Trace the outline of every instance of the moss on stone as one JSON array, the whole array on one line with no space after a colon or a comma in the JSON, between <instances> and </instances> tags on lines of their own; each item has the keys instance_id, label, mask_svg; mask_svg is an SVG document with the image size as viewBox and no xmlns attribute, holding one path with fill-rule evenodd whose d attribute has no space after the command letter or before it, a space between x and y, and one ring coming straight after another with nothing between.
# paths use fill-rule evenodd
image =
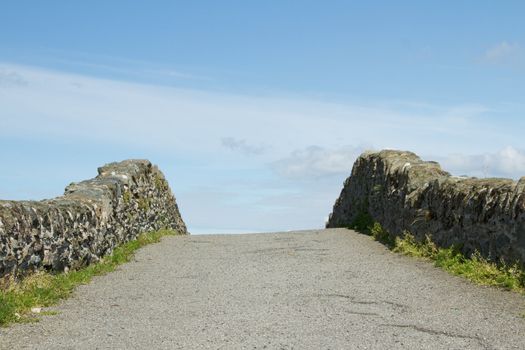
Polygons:
<instances>
[{"instance_id":1,"label":"moss on stone","mask_svg":"<svg viewBox=\"0 0 525 350\"><path fill-rule=\"evenodd\" d=\"M142 211L147 211L150 209L151 201L150 199L145 197L142 197L137 200L138 206L138 208Z\"/></svg>"},{"instance_id":2,"label":"moss on stone","mask_svg":"<svg viewBox=\"0 0 525 350\"><path fill-rule=\"evenodd\" d=\"M126 190L123 194L123 200L125 204L129 204L131 200L131 192L128 190Z\"/></svg>"}]
</instances>

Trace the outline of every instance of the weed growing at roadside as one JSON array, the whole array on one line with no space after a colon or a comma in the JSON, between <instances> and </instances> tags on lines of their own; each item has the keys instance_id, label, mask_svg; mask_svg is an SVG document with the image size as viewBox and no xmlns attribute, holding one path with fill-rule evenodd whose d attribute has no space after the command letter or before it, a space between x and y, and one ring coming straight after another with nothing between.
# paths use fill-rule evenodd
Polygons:
<instances>
[{"instance_id":1,"label":"weed growing at roadside","mask_svg":"<svg viewBox=\"0 0 525 350\"><path fill-rule=\"evenodd\" d=\"M362 233L369 234L375 221L369 212L369 206L368 199L364 201L359 203L354 204L357 209L357 214L351 222L348 228L358 231Z\"/></svg>"},{"instance_id":2,"label":"weed growing at roadside","mask_svg":"<svg viewBox=\"0 0 525 350\"><path fill-rule=\"evenodd\" d=\"M142 234L132 241L123 244L115 249L111 255L105 257L99 262L71 272L55 274L41 271L28 276L19 282L13 282L3 290L0 290L0 327L13 322L29 322L37 320L38 313L32 313L32 309L50 306L69 296L77 285L88 283L94 276L102 275L115 270L117 266L129 261L137 249L148 244L159 242L162 237L169 235L176 235L177 232L170 230L159 230L159 231ZM42 314L52 314L52 312L43 312Z\"/></svg>"},{"instance_id":3,"label":"weed growing at roadside","mask_svg":"<svg viewBox=\"0 0 525 350\"><path fill-rule=\"evenodd\" d=\"M395 242L387 231L377 222L375 222L372 226L370 232L372 236L375 240L385 244L390 247L392 247L393 246Z\"/></svg>"},{"instance_id":4,"label":"weed growing at roadside","mask_svg":"<svg viewBox=\"0 0 525 350\"><path fill-rule=\"evenodd\" d=\"M441 268L455 275L462 276L477 284L500 287L509 290L520 292L525 294L525 271L518 264L508 265L502 261L498 263L490 261L484 258L477 251L469 257L462 254L457 247L443 248L437 247L429 235L423 241L419 241L411 234L405 231L403 236L393 238L379 223L375 222L371 227L370 231L363 233L371 234L374 239L385 244L393 251L409 256L432 260L436 266Z\"/></svg>"},{"instance_id":5,"label":"weed growing at roadside","mask_svg":"<svg viewBox=\"0 0 525 350\"><path fill-rule=\"evenodd\" d=\"M525 272L517 264L509 265L503 262L497 263L488 261L476 251L469 259L456 250L452 248L446 249L439 249L434 259L436 265L456 275L463 276L472 281L479 284L501 287L507 289L525 293Z\"/></svg>"}]
</instances>

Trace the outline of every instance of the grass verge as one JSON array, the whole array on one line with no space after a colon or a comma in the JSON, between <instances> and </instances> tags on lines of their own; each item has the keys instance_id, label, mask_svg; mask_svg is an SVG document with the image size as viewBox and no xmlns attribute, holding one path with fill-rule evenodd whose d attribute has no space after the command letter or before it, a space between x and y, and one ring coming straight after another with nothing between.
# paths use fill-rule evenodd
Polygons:
<instances>
[{"instance_id":1,"label":"grass verge","mask_svg":"<svg viewBox=\"0 0 525 350\"><path fill-rule=\"evenodd\" d=\"M457 247L443 248L438 247L432 241L430 236L426 236L425 240L421 241L416 240L413 235L405 231L403 236L393 238L377 221L364 232L371 235L376 240L386 245L393 251L409 256L426 259L434 262L434 265L443 269L454 275L462 276L475 283L480 285L493 286L525 294L525 272L517 263L510 265L502 261L497 263L488 260L484 258L477 252L468 257L462 254Z\"/></svg>"},{"instance_id":2,"label":"grass verge","mask_svg":"<svg viewBox=\"0 0 525 350\"><path fill-rule=\"evenodd\" d=\"M88 283L94 276L103 275L115 270L117 266L129 261L133 257L136 250L148 244L159 242L162 237L170 235L177 235L177 231L167 230L161 230L153 232L140 234L137 239L126 243L114 249L112 254L103 258L98 262L75 271L64 273L53 274L48 272L38 272L28 276L22 280L0 289L0 326L5 326L14 322L33 322L38 320L37 315L42 314L51 314L44 312L40 313L40 308L54 305L60 300L68 297L78 285Z\"/></svg>"}]
</instances>

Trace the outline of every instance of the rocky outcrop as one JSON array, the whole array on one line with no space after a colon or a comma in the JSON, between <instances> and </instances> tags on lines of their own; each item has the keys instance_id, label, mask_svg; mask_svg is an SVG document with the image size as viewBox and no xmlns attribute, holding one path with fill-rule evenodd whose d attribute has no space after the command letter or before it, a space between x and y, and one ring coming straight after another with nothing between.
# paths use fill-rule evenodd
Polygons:
<instances>
[{"instance_id":1,"label":"rocky outcrop","mask_svg":"<svg viewBox=\"0 0 525 350\"><path fill-rule=\"evenodd\" d=\"M422 161L415 153L388 150L375 153L364 153L356 161L330 216L327 227L340 227L351 226L359 216L368 215L378 222L393 236L401 235L406 230L422 240L426 235L431 235L433 241L439 246L446 247L457 245L467 256L478 250L482 256L494 260L525 263L525 177L516 182L508 179L482 179L452 176L441 169L439 163Z\"/></svg>"},{"instance_id":2,"label":"rocky outcrop","mask_svg":"<svg viewBox=\"0 0 525 350\"><path fill-rule=\"evenodd\" d=\"M162 173L147 160L127 160L122 162L108 164L98 169L99 175L93 179L71 184L66 188L63 196L54 199L41 201L0 201L0 276L24 274L29 271L41 268L57 271L62 271L86 265L98 260L103 256L111 253L116 246L136 238L139 233L166 228L175 230L183 234L188 233L181 217L174 197Z\"/></svg>"}]
</instances>

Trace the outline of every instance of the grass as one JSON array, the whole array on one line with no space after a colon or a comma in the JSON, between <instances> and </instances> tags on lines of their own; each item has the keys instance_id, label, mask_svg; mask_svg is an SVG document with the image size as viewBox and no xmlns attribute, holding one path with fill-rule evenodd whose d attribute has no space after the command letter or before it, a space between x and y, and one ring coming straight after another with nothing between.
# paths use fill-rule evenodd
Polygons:
<instances>
[{"instance_id":1,"label":"grass","mask_svg":"<svg viewBox=\"0 0 525 350\"><path fill-rule=\"evenodd\" d=\"M357 215L348 227L349 228L366 234L370 234L372 226L374 225L374 221L366 209L361 209L363 210L359 210Z\"/></svg>"},{"instance_id":2,"label":"grass","mask_svg":"<svg viewBox=\"0 0 525 350\"><path fill-rule=\"evenodd\" d=\"M55 274L41 271L30 275L18 282L13 282L0 288L0 326L5 326L14 322L35 322L38 314L31 311L40 311L36 308L48 307L69 296L78 285L86 284L95 276L103 275L115 270L120 265L131 260L136 250L148 244L159 242L162 237L178 233L171 230L161 230L139 235L137 239L126 243L114 249L112 254L103 258L98 262L75 271ZM53 312L40 312L40 315L53 314Z\"/></svg>"},{"instance_id":3,"label":"grass","mask_svg":"<svg viewBox=\"0 0 525 350\"><path fill-rule=\"evenodd\" d=\"M437 246L428 235L423 241L419 241L410 233L406 232L400 237L393 237L377 222L368 228L368 234L372 235L374 239L383 243L389 247L392 251L409 256L426 259L434 262L434 265L443 269L454 275L462 276L475 283L480 285L493 286L525 294L525 272L517 263L510 265L502 261L497 263L484 258L477 252L468 257L462 254L457 247L443 248Z\"/></svg>"}]
</instances>

